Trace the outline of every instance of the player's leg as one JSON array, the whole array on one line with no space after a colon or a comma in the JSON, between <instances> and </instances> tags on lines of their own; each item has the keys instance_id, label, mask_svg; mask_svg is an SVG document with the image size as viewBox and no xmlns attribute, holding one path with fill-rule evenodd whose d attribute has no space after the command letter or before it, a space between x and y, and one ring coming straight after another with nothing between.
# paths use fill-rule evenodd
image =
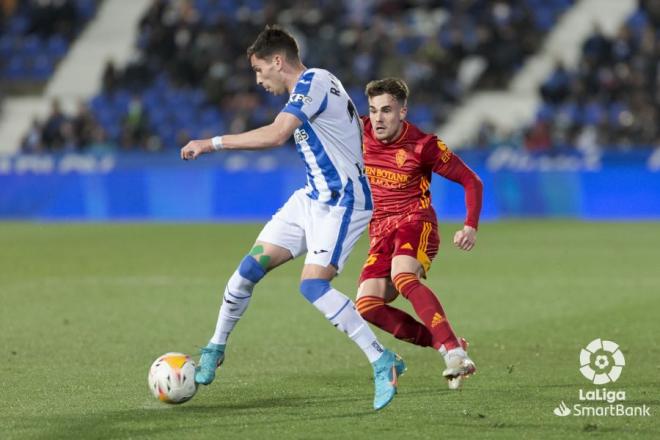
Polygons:
<instances>
[{"instance_id":1,"label":"player's leg","mask_svg":"<svg viewBox=\"0 0 660 440\"><path fill-rule=\"evenodd\" d=\"M337 274L337 269L333 265L324 266L313 264L306 264L303 270L300 290L304 297L322 313L334 326L348 335L360 348L364 352L371 364L381 357L384 351L383 347L377 340L376 336L357 312L353 303L347 296L332 287L330 281Z\"/></svg>"},{"instance_id":2,"label":"player's leg","mask_svg":"<svg viewBox=\"0 0 660 440\"><path fill-rule=\"evenodd\" d=\"M216 369L223 363L227 341L232 331L247 309L255 286L265 275L268 271L284 263L292 258L290 251L282 247L273 244L258 240L247 255L242 259L238 267L227 282L218 316L214 333L206 347L201 350L201 356L198 370L195 376L195 382L202 384L210 384L215 378Z\"/></svg>"},{"instance_id":3,"label":"player's leg","mask_svg":"<svg viewBox=\"0 0 660 440\"><path fill-rule=\"evenodd\" d=\"M391 275L396 288L404 297L410 301L417 314L424 323L431 334L433 339L433 347L443 355L447 366L443 374L450 382L450 388L459 387L461 378L472 374L476 369L472 360L468 357L463 345L456 336L441 304L434 292L421 282L430 268L431 261L437 252L439 241L436 226L428 222L415 222L403 226L398 230L395 248L395 256L392 262L392 271Z\"/></svg>"},{"instance_id":4,"label":"player's leg","mask_svg":"<svg viewBox=\"0 0 660 440\"><path fill-rule=\"evenodd\" d=\"M371 363L375 362L383 354L384 350L369 327L356 311L352 301L345 295L332 287L330 281L338 271L332 265L324 266L313 264L306 264L303 269L300 288L302 295L316 308L337 328L347 334L360 348L365 354Z\"/></svg>"},{"instance_id":5,"label":"player's leg","mask_svg":"<svg viewBox=\"0 0 660 440\"><path fill-rule=\"evenodd\" d=\"M398 294L391 281L391 271L392 259L395 249L397 229L389 233L379 236L372 236L368 257L363 267L359 282L358 297L356 304L358 311L365 320L390 333L399 339L424 347L432 345L432 336L426 327L409 314L388 304L396 298Z\"/></svg>"},{"instance_id":6,"label":"player's leg","mask_svg":"<svg viewBox=\"0 0 660 440\"><path fill-rule=\"evenodd\" d=\"M356 311L353 303L348 297L331 286L330 281L342 268L349 254L369 222L371 213L367 211L354 211L348 207L331 207L313 202L310 208L310 215L306 226L308 251L305 263L300 288L302 294L313 305L337 328L354 341L367 357L374 368L375 384L374 408L378 410L388 405L396 393L398 376L405 371L405 365L400 357L383 347L367 324Z\"/></svg>"},{"instance_id":7,"label":"player's leg","mask_svg":"<svg viewBox=\"0 0 660 440\"><path fill-rule=\"evenodd\" d=\"M198 370L195 377L196 382L203 384L209 384L214 380L217 367L223 362L228 338L232 331L247 309L255 286L265 275L269 271L304 252L304 231L301 225L296 225L295 220L301 208L300 195L297 191L264 227L249 253L244 257L226 285L214 333L207 346L203 348Z\"/></svg>"},{"instance_id":8,"label":"player's leg","mask_svg":"<svg viewBox=\"0 0 660 440\"><path fill-rule=\"evenodd\" d=\"M212 343L224 346L227 342L228 337L247 308L255 285L265 276L267 272L293 258L291 252L286 248L260 240L257 240L248 254L244 257L226 285L215 331L210 341Z\"/></svg>"},{"instance_id":9,"label":"player's leg","mask_svg":"<svg viewBox=\"0 0 660 440\"><path fill-rule=\"evenodd\" d=\"M337 270L331 265L326 267L310 264L304 267L300 289L302 294L337 328L353 340L364 353L373 367L375 384L374 409L378 410L383 408L390 403L397 391L398 381L398 376L404 373L406 369L405 364L399 356L383 347L367 324L356 311L353 303L348 297L331 286L330 282Z\"/></svg>"},{"instance_id":10,"label":"player's leg","mask_svg":"<svg viewBox=\"0 0 660 440\"><path fill-rule=\"evenodd\" d=\"M424 272L422 264L416 259L406 255L398 255L393 260L392 274L394 279L395 285L402 295L410 301L419 317L425 324L432 336L433 347L439 351L443 357L446 365L443 375L448 381L449 389L458 389L464 378L474 373L476 369L474 362L468 356L466 350L467 344L457 338L447 318L444 310L440 302L434 293L420 281L420 275Z\"/></svg>"},{"instance_id":11,"label":"player's leg","mask_svg":"<svg viewBox=\"0 0 660 440\"><path fill-rule=\"evenodd\" d=\"M392 275L396 289L412 304L418 317L422 320L432 336L432 344L435 349L444 352L460 346L457 338L447 318L444 310L439 300L432 290L423 284L421 280L424 270L421 263L417 259L407 255L398 255L393 258Z\"/></svg>"},{"instance_id":12,"label":"player's leg","mask_svg":"<svg viewBox=\"0 0 660 440\"><path fill-rule=\"evenodd\" d=\"M385 278L371 278L363 279L366 271L363 271L362 281L359 286L356 307L361 316L367 321L392 335L398 339L424 347L432 346L432 336L428 329L411 315L400 309L389 305L398 295L389 277ZM389 264L387 270L389 274Z\"/></svg>"}]
</instances>

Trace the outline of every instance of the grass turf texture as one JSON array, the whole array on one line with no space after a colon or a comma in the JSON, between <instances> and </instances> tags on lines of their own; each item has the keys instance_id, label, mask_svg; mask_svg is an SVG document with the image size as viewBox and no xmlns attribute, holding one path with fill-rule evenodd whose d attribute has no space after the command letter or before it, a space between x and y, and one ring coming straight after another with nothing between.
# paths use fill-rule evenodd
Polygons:
<instances>
[{"instance_id":1,"label":"grass turf texture","mask_svg":"<svg viewBox=\"0 0 660 440\"><path fill-rule=\"evenodd\" d=\"M408 345L378 331L381 341L401 354L410 367L391 406L379 413L373 412L371 368L354 344L334 328L297 292L301 259L273 272L257 287L250 308L230 339L226 361L213 385L201 388L193 400L177 407L156 402L146 387L147 367L161 353L178 350L195 355L213 331L222 287L255 238L260 225L71 224L0 224L0 355L3 360L0 407L0 437L4 439L49 438L315 438L626 438L656 438L660 433L660 352L657 317L660 306L659 225L648 223L630 224L535 221L483 224L476 250L467 254L448 245L457 225L441 225L444 243L427 282L440 296L457 332L472 341L471 351L479 370L461 392L449 392L440 376L443 367L438 353ZM627 405L650 404L652 417L556 417L551 411L563 400L569 407L578 402L578 389L596 389L578 372L578 350L598 336L621 344L627 363L618 382L607 388L627 391ZM367 252L364 236L335 286L353 298L358 272Z\"/></svg>"}]
</instances>

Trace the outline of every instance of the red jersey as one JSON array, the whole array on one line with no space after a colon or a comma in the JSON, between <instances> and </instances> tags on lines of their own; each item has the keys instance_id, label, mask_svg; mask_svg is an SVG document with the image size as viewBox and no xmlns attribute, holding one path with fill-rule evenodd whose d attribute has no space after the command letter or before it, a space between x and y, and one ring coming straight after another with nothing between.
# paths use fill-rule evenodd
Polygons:
<instances>
[{"instance_id":1,"label":"red jersey","mask_svg":"<svg viewBox=\"0 0 660 440\"><path fill-rule=\"evenodd\" d=\"M368 117L363 116L364 128L364 141L363 148L366 174L369 179L373 193L374 211L370 228L370 235L375 236L386 233L404 221L425 221L437 223L436 215L431 204L430 184L433 172L464 186L467 214L465 225L477 228L482 204L482 183L478 176L435 135L424 133L414 125L404 120L402 134L391 144L384 144L374 137L371 123Z\"/></svg>"}]
</instances>

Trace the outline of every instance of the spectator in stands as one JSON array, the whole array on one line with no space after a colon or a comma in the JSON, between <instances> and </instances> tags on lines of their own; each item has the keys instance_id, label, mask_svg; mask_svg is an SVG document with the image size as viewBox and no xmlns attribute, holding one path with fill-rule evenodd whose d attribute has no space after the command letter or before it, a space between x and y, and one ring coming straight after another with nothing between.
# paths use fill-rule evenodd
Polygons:
<instances>
[{"instance_id":1,"label":"spectator in stands","mask_svg":"<svg viewBox=\"0 0 660 440\"><path fill-rule=\"evenodd\" d=\"M74 152L89 148L93 145L101 143L98 129L100 128L90 109L84 101L79 102L77 113L70 117L62 111L59 99L53 99L51 106L51 112L44 123L35 117L28 132L23 138L21 144L21 152L32 154L47 152Z\"/></svg>"},{"instance_id":2,"label":"spectator in stands","mask_svg":"<svg viewBox=\"0 0 660 440\"><path fill-rule=\"evenodd\" d=\"M269 98L254 89L252 79L242 65L245 61L241 49L248 44L244 37L258 31L268 20L277 21L291 29L296 34L304 52L306 47L319 48L313 53L304 54L311 64L333 66L349 88L360 89L364 82L374 76L405 75L418 96L434 96L429 114L426 108L414 113L429 119L420 122L429 129L444 121L452 104L459 102L466 90L456 79L463 58L470 55L482 57L487 61L483 84L493 87L506 84L512 71L518 68L524 57L535 49L544 30L534 24L532 11L526 6L527 0L496 1L476 0L444 3L445 11L451 13L451 20L438 20L440 8L430 3L378 2L357 5L347 0L335 2L311 2L307 0L290 0L279 2L277 11L271 1L265 1L261 13L250 13L249 6L219 15L214 8L198 10L201 4L187 0L183 1L155 0L140 23L139 45L142 55L123 72L121 84L134 94L149 87L156 77L167 71L170 86L187 91L200 86L207 92L209 105L219 106L223 115L228 115L225 125L249 128L263 120L263 115L247 116L254 99L262 103ZM513 36L525 34L523 41ZM139 76L141 81L127 80ZM270 112L278 110L272 105Z\"/></svg>"},{"instance_id":3,"label":"spectator in stands","mask_svg":"<svg viewBox=\"0 0 660 440\"><path fill-rule=\"evenodd\" d=\"M79 144L76 134L77 134L75 130L74 125L71 119L66 119L63 123L61 127L61 131L62 141L60 148L60 152L71 153L76 152Z\"/></svg>"},{"instance_id":4,"label":"spectator in stands","mask_svg":"<svg viewBox=\"0 0 660 440\"><path fill-rule=\"evenodd\" d=\"M30 8L30 14L31 22L27 32L37 34L43 38L47 38L56 33L62 35L68 40L72 40L79 28L77 10L73 0L28 0L25 7Z\"/></svg>"},{"instance_id":5,"label":"spectator in stands","mask_svg":"<svg viewBox=\"0 0 660 440\"><path fill-rule=\"evenodd\" d=\"M545 101L556 104L563 102L570 93L571 83L571 78L562 62L558 62L553 73L541 87L541 94Z\"/></svg>"},{"instance_id":6,"label":"spectator in stands","mask_svg":"<svg viewBox=\"0 0 660 440\"><path fill-rule=\"evenodd\" d=\"M649 24L655 29L660 29L660 3L656 0L639 0L640 4L640 10L645 11L647 18L648 16Z\"/></svg>"},{"instance_id":7,"label":"spectator in stands","mask_svg":"<svg viewBox=\"0 0 660 440\"><path fill-rule=\"evenodd\" d=\"M524 147L527 151L536 153L543 152L548 152L553 147L550 132L550 127L547 121L537 120L526 135Z\"/></svg>"},{"instance_id":8,"label":"spectator in stands","mask_svg":"<svg viewBox=\"0 0 660 440\"><path fill-rule=\"evenodd\" d=\"M89 107L82 99L78 104L77 114L73 117L71 122L72 124L73 135L76 149L82 150L92 143L92 140L94 131L98 125Z\"/></svg>"},{"instance_id":9,"label":"spectator in stands","mask_svg":"<svg viewBox=\"0 0 660 440\"><path fill-rule=\"evenodd\" d=\"M108 94L112 94L119 86L119 77L115 65L114 60L106 60L106 62L102 77L102 92Z\"/></svg>"},{"instance_id":10,"label":"spectator in stands","mask_svg":"<svg viewBox=\"0 0 660 440\"><path fill-rule=\"evenodd\" d=\"M197 131L210 124L248 128L259 125L280 107L265 94L255 89L242 49L251 43L245 37L257 33L267 23L276 22L289 28L296 36L309 64L332 67L341 78L361 111L366 113L366 104L361 96L362 85L370 78L405 75L415 94L422 97L411 109L410 115L422 118L414 121L431 130L444 121L451 110L472 86L500 87L505 85L527 55L534 51L553 20L539 20L537 11L529 9L530 0L451 0L440 2L371 2L290 0L241 3L240 7L232 2L200 2L189 0L154 0L139 25L138 54L121 73L109 62L103 76L103 93L150 94L150 99L145 98L142 112L154 114L153 128L164 144L172 144L176 135L172 130L170 121L180 119L168 95L180 95L192 101L192 112L217 115L200 122ZM103 126L124 144L135 142L135 128L122 128L118 114L124 104L111 99L104 101L114 108L103 112ZM458 78L459 72L468 57L480 59L483 66L469 82ZM28 0L31 6L51 7L56 3L69 3L74 0ZM199 90L206 91L206 99L190 98ZM252 110L257 107L265 110L257 114ZM306 54L309 47L316 49Z\"/></svg>"},{"instance_id":11,"label":"spectator in stands","mask_svg":"<svg viewBox=\"0 0 660 440\"><path fill-rule=\"evenodd\" d=\"M595 25L592 34L584 43L582 52L584 58L596 64L604 64L609 61L611 54L611 43L603 33L599 25Z\"/></svg>"},{"instance_id":12,"label":"spectator in stands","mask_svg":"<svg viewBox=\"0 0 660 440\"><path fill-rule=\"evenodd\" d=\"M129 105L127 113L123 121L121 143L123 148L127 149L140 148L145 148L147 139L149 134L149 122L147 114L140 96L134 95Z\"/></svg>"},{"instance_id":13,"label":"spectator in stands","mask_svg":"<svg viewBox=\"0 0 660 440\"><path fill-rule=\"evenodd\" d=\"M38 118L34 118L31 125L29 130L23 138L21 142L21 152L25 154L36 154L44 152L44 146L42 140L42 134L43 126L41 122Z\"/></svg>"},{"instance_id":14,"label":"spectator in stands","mask_svg":"<svg viewBox=\"0 0 660 440\"><path fill-rule=\"evenodd\" d=\"M51 101L51 111L44 124L42 135L42 140L45 147L48 151L57 151L63 148L65 140L63 130L63 125L67 122L67 118L62 111L59 99L56 98Z\"/></svg>"},{"instance_id":15,"label":"spectator in stands","mask_svg":"<svg viewBox=\"0 0 660 440\"><path fill-rule=\"evenodd\" d=\"M105 130L100 126L96 126L92 132L92 137L90 142L87 148L90 153L94 153L98 154L103 153L107 153L115 150L116 148L114 143L108 140Z\"/></svg>"},{"instance_id":16,"label":"spectator in stands","mask_svg":"<svg viewBox=\"0 0 660 440\"><path fill-rule=\"evenodd\" d=\"M559 65L542 86L540 92L545 104L539 111L539 118L528 130L525 146L532 151L546 151L550 148L576 147L580 149L609 148L653 147L660 146L660 66L660 37L657 33L657 25L660 21L660 1L641 1L639 10L634 13L629 22L625 24L611 37L606 36L598 26L584 42L582 56L577 67L571 71Z\"/></svg>"}]
</instances>

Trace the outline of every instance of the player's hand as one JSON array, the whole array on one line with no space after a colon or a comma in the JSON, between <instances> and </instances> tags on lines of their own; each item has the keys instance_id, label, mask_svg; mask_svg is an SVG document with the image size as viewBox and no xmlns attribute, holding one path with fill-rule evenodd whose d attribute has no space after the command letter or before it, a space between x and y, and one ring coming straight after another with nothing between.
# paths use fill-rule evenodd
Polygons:
<instances>
[{"instance_id":1,"label":"player's hand","mask_svg":"<svg viewBox=\"0 0 660 440\"><path fill-rule=\"evenodd\" d=\"M181 159L186 160L192 160L196 159L199 155L213 151L214 151L211 139L205 139L201 140L192 140L187 143L180 151Z\"/></svg>"},{"instance_id":2,"label":"player's hand","mask_svg":"<svg viewBox=\"0 0 660 440\"><path fill-rule=\"evenodd\" d=\"M476 236L477 232L475 228L466 225L460 230L455 233L453 242L455 246L462 250L469 251L475 246L476 240Z\"/></svg>"}]
</instances>

